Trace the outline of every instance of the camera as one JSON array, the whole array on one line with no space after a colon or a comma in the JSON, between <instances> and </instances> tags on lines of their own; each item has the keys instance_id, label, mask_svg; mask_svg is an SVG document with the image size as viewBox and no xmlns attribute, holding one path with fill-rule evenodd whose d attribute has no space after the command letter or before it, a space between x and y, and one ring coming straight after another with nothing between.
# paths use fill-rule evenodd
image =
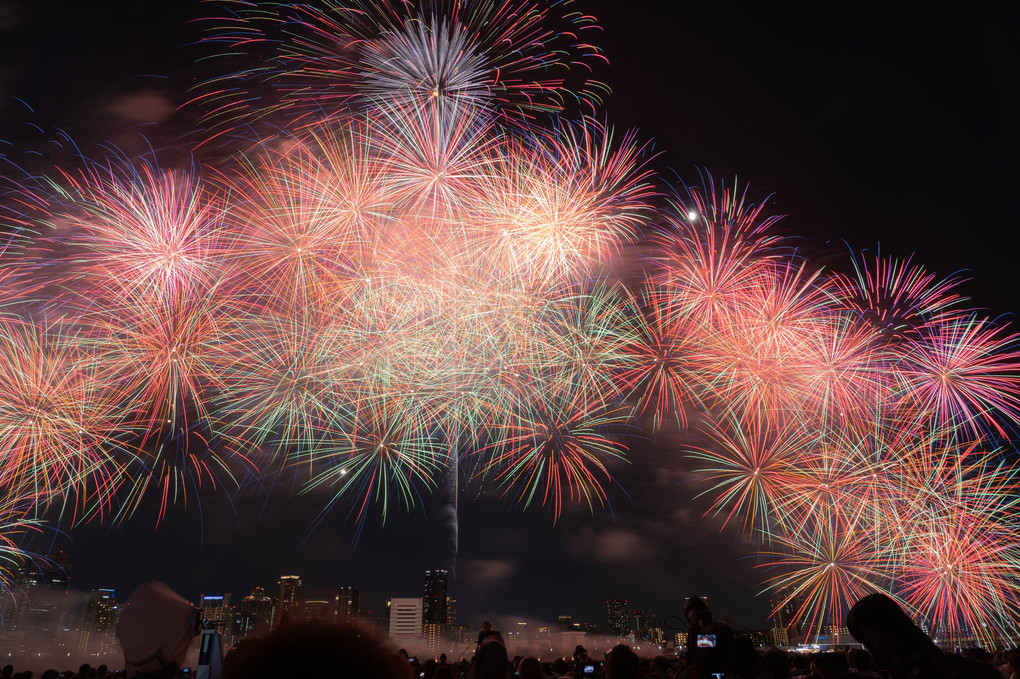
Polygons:
<instances>
[{"instance_id":1,"label":"camera","mask_svg":"<svg viewBox=\"0 0 1020 679\"><path fill-rule=\"evenodd\" d=\"M716 634L699 634L697 637L696 644L698 648L716 648Z\"/></svg>"}]
</instances>

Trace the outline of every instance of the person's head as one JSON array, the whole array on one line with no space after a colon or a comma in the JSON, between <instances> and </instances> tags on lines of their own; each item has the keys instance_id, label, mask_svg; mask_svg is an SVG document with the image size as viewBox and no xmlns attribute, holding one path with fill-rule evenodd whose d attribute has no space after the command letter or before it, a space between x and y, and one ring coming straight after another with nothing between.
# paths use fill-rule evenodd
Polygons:
<instances>
[{"instance_id":1,"label":"person's head","mask_svg":"<svg viewBox=\"0 0 1020 679\"><path fill-rule=\"evenodd\" d=\"M873 670L873 662L870 653L866 650L862 648L853 648L848 650L847 655L848 664L852 670L859 672L867 672Z\"/></svg>"},{"instance_id":2,"label":"person's head","mask_svg":"<svg viewBox=\"0 0 1020 679\"><path fill-rule=\"evenodd\" d=\"M481 631L484 632L489 632L492 630L492 626L490 622L488 621L483 621L481 627Z\"/></svg>"},{"instance_id":3,"label":"person's head","mask_svg":"<svg viewBox=\"0 0 1020 679\"><path fill-rule=\"evenodd\" d=\"M243 642L227 655L223 664L223 679L275 679L286 676L332 676L342 667L345 674L363 679L408 679L407 660L385 649L381 638L375 632L361 626L347 625L342 626L314 620L297 624L275 631L267 637Z\"/></svg>"},{"instance_id":4,"label":"person's head","mask_svg":"<svg viewBox=\"0 0 1020 679\"><path fill-rule=\"evenodd\" d=\"M690 597L685 604L684 612L689 625L703 625L711 622L712 616L711 612L706 602L701 597Z\"/></svg>"},{"instance_id":5,"label":"person's head","mask_svg":"<svg viewBox=\"0 0 1020 679\"><path fill-rule=\"evenodd\" d=\"M491 641L482 644L475 656L475 679L506 679L507 669L509 661L505 646L498 641Z\"/></svg>"},{"instance_id":6,"label":"person's head","mask_svg":"<svg viewBox=\"0 0 1020 679\"><path fill-rule=\"evenodd\" d=\"M773 677L786 677L789 673L791 665L790 659L787 653L781 650L773 648L767 651L764 655L764 662Z\"/></svg>"},{"instance_id":7,"label":"person's head","mask_svg":"<svg viewBox=\"0 0 1020 679\"><path fill-rule=\"evenodd\" d=\"M538 660L532 657L526 657L521 660L518 668L520 679L541 679L542 675L541 666Z\"/></svg>"},{"instance_id":8,"label":"person's head","mask_svg":"<svg viewBox=\"0 0 1020 679\"><path fill-rule=\"evenodd\" d=\"M811 675L812 679L842 679L849 669L846 657L842 653L827 652L817 654L812 658L811 667Z\"/></svg>"},{"instance_id":9,"label":"person's head","mask_svg":"<svg viewBox=\"0 0 1020 679\"><path fill-rule=\"evenodd\" d=\"M637 655L629 646L622 644L618 644L609 651L606 656L606 673L610 679L638 679L640 672L640 661Z\"/></svg>"}]
</instances>

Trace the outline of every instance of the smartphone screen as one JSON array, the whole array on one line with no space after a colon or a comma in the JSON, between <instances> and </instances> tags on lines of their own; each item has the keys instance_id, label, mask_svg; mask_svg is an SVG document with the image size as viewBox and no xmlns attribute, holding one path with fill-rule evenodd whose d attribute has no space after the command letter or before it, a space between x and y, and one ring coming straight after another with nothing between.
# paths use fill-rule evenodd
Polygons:
<instances>
[{"instance_id":1,"label":"smartphone screen","mask_svg":"<svg viewBox=\"0 0 1020 679\"><path fill-rule=\"evenodd\" d=\"M712 634L701 634L697 636L697 648L712 648L716 647L716 635Z\"/></svg>"}]
</instances>

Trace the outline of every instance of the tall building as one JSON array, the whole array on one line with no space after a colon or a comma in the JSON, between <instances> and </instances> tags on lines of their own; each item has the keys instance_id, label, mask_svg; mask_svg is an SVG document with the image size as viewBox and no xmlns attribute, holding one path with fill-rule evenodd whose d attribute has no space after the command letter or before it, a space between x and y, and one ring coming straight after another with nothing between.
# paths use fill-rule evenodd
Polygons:
<instances>
[{"instance_id":1,"label":"tall building","mask_svg":"<svg viewBox=\"0 0 1020 679\"><path fill-rule=\"evenodd\" d=\"M301 591L302 582L300 576L294 575L282 575L277 582L277 595L272 626L275 628L285 616L292 619L300 617L302 612Z\"/></svg>"},{"instance_id":2,"label":"tall building","mask_svg":"<svg viewBox=\"0 0 1020 679\"><path fill-rule=\"evenodd\" d=\"M648 640L653 643L662 644L665 639L665 631L662 626L657 620L654 614L650 618L648 625Z\"/></svg>"},{"instance_id":3,"label":"tall building","mask_svg":"<svg viewBox=\"0 0 1020 679\"><path fill-rule=\"evenodd\" d=\"M360 592L357 587L339 587L335 602L336 621L341 624L349 624L354 622L358 617L360 613Z\"/></svg>"},{"instance_id":4,"label":"tall building","mask_svg":"<svg viewBox=\"0 0 1020 679\"><path fill-rule=\"evenodd\" d=\"M429 648L434 649L438 647L440 640L446 635L447 619L447 588L448 572L443 569L425 571L424 594L422 601L422 633Z\"/></svg>"},{"instance_id":5,"label":"tall building","mask_svg":"<svg viewBox=\"0 0 1020 679\"><path fill-rule=\"evenodd\" d=\"M627 605L627 600L607 600L608 626L609 635L620 636L624 636L629 635Z\"/></svg>"},{"instance_id":6,"label":"tall building","mask_svg":"<svg viewBox=\"0 0 1020 679\"><path fill-rule=\"evenodd\" d=\"M273 615L273 603L271 598L267 595L262 587L255 587L248 596L244 597L240 605L236 628L237 638L244 638L258 628L268 631L272 623Z\"/></svg>"},{"instance_id":7,"label":"tall building","mask_svg":"<svg viewBox=\"0 0 1020 679\"><path fill-rule=\"evenodd\" d=\"M565 631L569 631L574 629L574 625L571 615L559 615L558 618L558 624L560 629Z\"/></svg>"},{"instance_id":8,"label":"tall building","mask_svg":"<svg viewBox=\"0 0 1020 679\"><path fill-rule=\"evenodd\" d=\"M391 598L389 602L389 634L390 638L422 639L422 628L423 598Z\"/></svg>"},{"instance_id":9,"label":"tall building","mask_svg":"<svg viewBox=\"0 0 1020 679\"><path fill-rule=\"evenodd\" d=\"M69 640L63 639L62 624L70 570L70 564L62 552L37 563L28 562L20 568L15 582L18 602L15 615L10 622L10 629L26 632L32 640L32 648L25 650L46 654L52 654Z\"/></svg>"},{"instance_id":10,"label":"tall building","mask_svg":"<svg viewBox=\"0 0 1020 679\"><path fill-rule=\"evenodd\" d=\"M447 596L446 638L451 639L455 639L457 635L457 604L456 599Z\"/></svg>"},{"instance_id":11,"label":"tall building","mask_svg":"<svg viewBox=\"0 0 1020 679\"><path fill-rule=\"evenodd\" d=\"M228 593L223 595L201 595L199 601L198 606L202 611L202 617L215 627L217 630L224 631L231 621L232 615L231 594Z\"/></svg>"},{"instance_id":12,"label":"tall building","mask_svg":"<svg viewBox=\"0 0 1020 679\"><path fill-rule=\"evenodd\" d=\"M117 646L114 632L117 619L118 608L114 590L108 589L98 589L85 596L80 619L78 625L78 635L77 652L82 655L101 656L114 650Z\"/></svg>"},{"instance_id":13,"label":"tall building","mask_svg":"<svg viewBox=\"0 0 1020 679\"><path fill-rule=\"evenodd\" d=\"M797 613L800 609L804 600L803 596L796 595L788 588L781 588L774 591L769 601L773 611L772 619L776 630L773 634L776 641L781 642L777 645L795 645L806 641L807 630L802 617L798 618Z\"/></svg>"},{"instance_id":14,"label":"tall building","mask_svg":"<svg viewBox=\"0 0 1020 679\"><path fill-rule=\"evenodd\" d=\"M638 639L648 639L649 622L645 611L633 611L635 626L633 630Z\"/></svg>"},{"instance_id":15,"label":"tall building","mask_svg":"<svg viewBox=\"0 0 1020 679\"><path fill-rule=\"evenodd\" d=\"M448 572L443 569L426 571L424 585L423 608L423 624L445 624L447 615L447 596Z\"/></svg>"}]
</instances>

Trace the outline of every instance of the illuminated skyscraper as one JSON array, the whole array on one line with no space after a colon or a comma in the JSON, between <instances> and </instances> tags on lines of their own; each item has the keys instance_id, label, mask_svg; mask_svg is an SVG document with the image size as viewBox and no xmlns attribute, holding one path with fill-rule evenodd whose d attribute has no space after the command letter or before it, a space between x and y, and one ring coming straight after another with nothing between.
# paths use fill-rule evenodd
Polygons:
<instances>
[{"instance_id":1,"label":"illuminated skyscraper","mask_svg":"<svg viewBox=\"0 0 1020 679\"><path fill-rule=\"evenodd\" d=\"M635 623L634 632L638 639L647 639L649 626L647 616L645 611L634 611L633 614Z\"/></svg>"},{"instance_id":2,"label":"illuminated skyscraper","mask_svg":"<svg viewBox=\"0 0 1020 679\"><path fill-rule=\"evenodd\" d=\"M115 592L110 589L98 589L85 596L78 628L78 639L77 652L83 655L101 655L117 647L114 635L118 609L117 604L114 598Z\"/></svg>"},{"instance_id":3,"label":"illuminated skyscraper","mask_svg":"<svg viewBox=\"0 0 1020 679\"><path fill-rule=\"evenodd\" d=\"M422 627L423 635L429 648L434 649L438 647L440 639L445 636L447 624L447 588L448 572L443 569L425 571L424 594L422 601Z\"/></svg>"},{"instance_id":4,"label":"illuminated skyscraper","mask_svg":"<svg viewBox=\"0 0 1020 679\"><path fill-rule=\"evenodd\" d=\"M357 587L339 587L335 602L336 619L339 624L351 624L356 620L360 613L360 592Z\"/></svg>"},{"instance_id":5,"label":"illuminated skyscraper","mask_svg":"<svg viewBox=\"0 0 1020 679\"><path fill-rule=\"evenodd\" d=\"M230 622L232 617L231 595L228 593L223 595L201 595L198 606L202 611L202 617L222 632Z\"/></svg>"},{"instance_id":6,"label":"illuminated skyscraper","mask_svg":"<svg viewBox=\"0 0 1020 679\"><path fill-rule=\"evenodd\" d=\"M454 639L456 636L457 627L456 620L456 599L447 596L446 635L448 639Z\"/></svg>"},{"instance_id":7,"label":"illuminated skyscraper","mask_svg":"<svg viewBox=\"0 0 1020 679\"><path fill-rule=\"evenodd\" d=\"M274 616L272 625L274 629L284 617L299 618L302 612L301 603L301 580L299 575L284 575L279 578L277 585L277 593Z\"/></svg>"},{"instance_id":8,"label":"illuminated skyscraper","mask_svg":"<svg viewBox=\"0 0 1020 679\"><path fill-rule=\"evenodd\" d=\"M608 626L609 635L620 636L624 636L629 635L627 605L627 600L607 600Z\"/></svg>"},{"instance_id":9,"label":"illuminated skyscraper","mask_svg":"<svg viewBox=\"0 0 1020 679\"><path fill-rule=\"evenodd\" d=\"M803 602L803 596L795 596L789 588L781 588L774 591L770 599L770 604L774 612L772 616L774 623L773 639L777 645L792 645L805 642L806 630L802 620L797 620L797 613Z\"/></svg>"},{"instance_id":10,"label":"illuminated skyscraper","mask_svg":"<svg viewBox=\"0 0 1020 679\"><path fill-rule=\"evenodd\" d=\"M53 649L60 628L68 586L70 564L62 552L37 563L30 562L19 569L17 580L21 601L11 625L14 630L31 631L38 641L36 651L47 652Z\"/></svg>"},{"instance_id":11,"label":"illuminated skyscraper","mask_svg":"<svg viewBox=\"0 0 1020 679\"><path fill-rule=\"evenodd\" d=\"M271 598L267 595L262 587L256 587L241 601L237 625L237 634L239 638L243 638L259 627L264 628L267 632L272 623L273 615L273 603Z\"/></svg>"}]
</instances>

